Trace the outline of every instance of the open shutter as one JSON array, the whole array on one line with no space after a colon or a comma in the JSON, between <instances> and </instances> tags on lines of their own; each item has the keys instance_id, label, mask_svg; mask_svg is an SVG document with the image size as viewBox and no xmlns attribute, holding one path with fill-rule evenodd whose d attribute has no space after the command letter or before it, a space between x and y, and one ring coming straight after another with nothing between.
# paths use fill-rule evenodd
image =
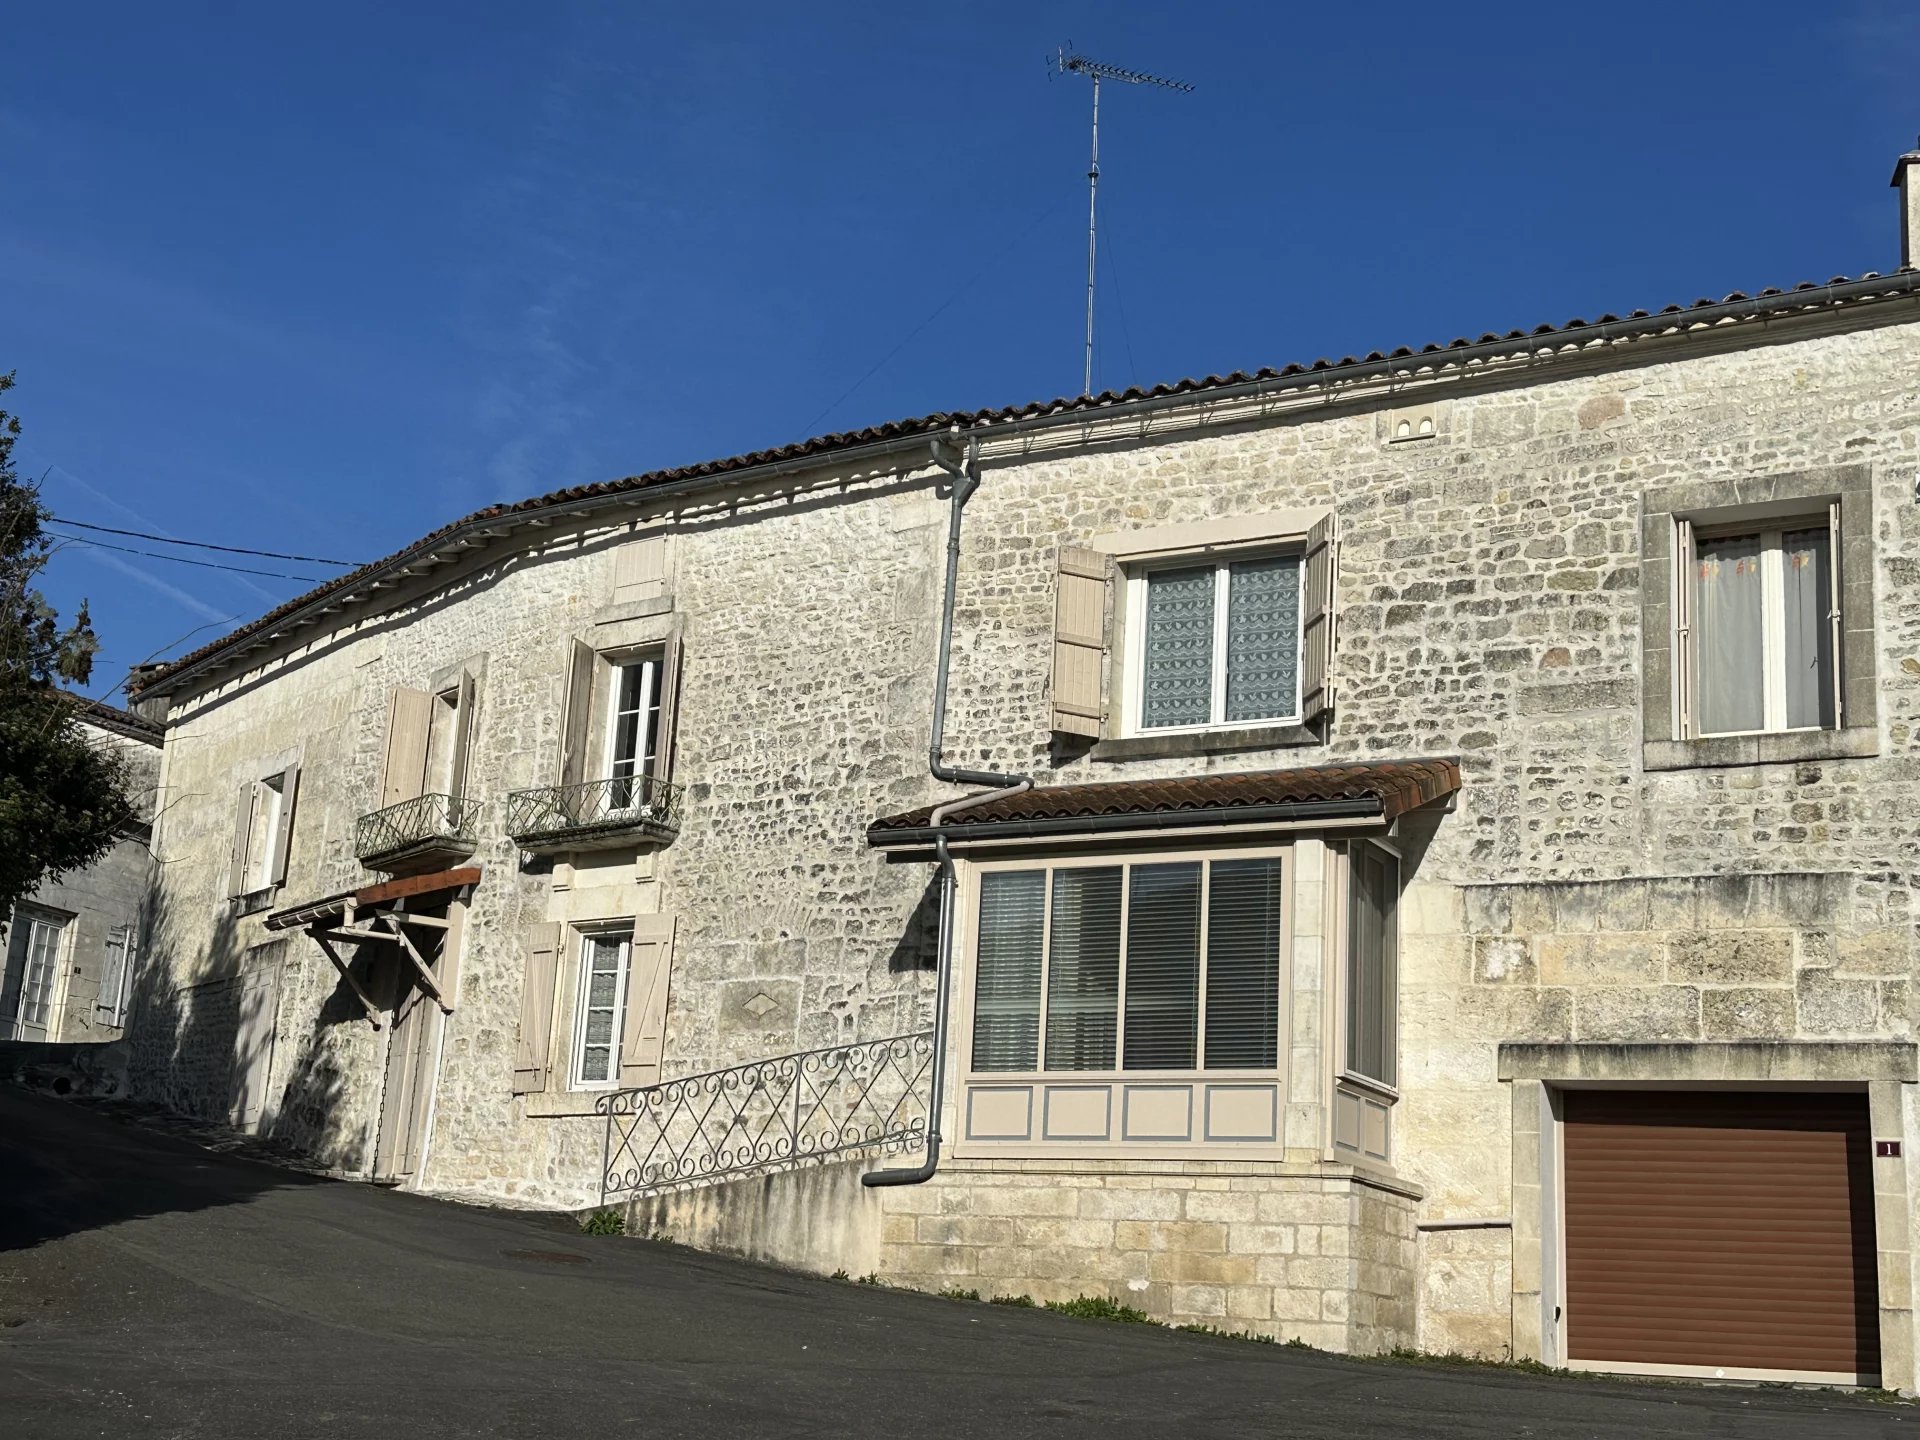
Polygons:
<instances>
[{"instance_id":1,"label":"open shutter","mask_svg":"<svg viewBox=\"0 0 1920 1440\"><path fill-rule=\"evenodd\" d=\"M296 763L288 766L281 778L281 800L275 834L272 838L272 860L269 880L274 884L284 883L287 873L300 770L300 766Z\"/></svg>"},{"instance_id":2,"label":"open shutter","mask_svg":"<svg viewBox=\"0 0 1920 1440\"><path fill-rule=\"evenodd\" d=\"M1099 552L1063 544L1058 554L1053 670L1052 730L1095 738L1102 733L1102 664L1106 646L1110 558Z\"/></svg>"},{"instance_id":3,"label":"open shutter","mask_svg":"<svg viewBox=\"0 0 1920 1440\"><path fill-rule=\"evenodd\" d=\"M1843 581L1842 573L1843 553L1841 522L1841 502L1836 499L1829 505L1828 572L1829 584L1828 607L1830 658L1829 662L1833 695L1833 727L1844 728L1847 722L1844 710L1845 689L1842 647L1845 625L1842 611Z\"/></svg>"},{"instance_id":4,"label":"open shutter","mask_svg":"<svg viewBox=\"0 0 1920 1440\"><path fill-rule=\"evenodd\" d=\"M380 809L418 797L423 786L433 701L429 692L397 686L391 700L385 760L382 779Z\"/></svg>"},{"instance_id":5,"label":"open shutter","mask_svg":"<svg viewBox=\"0 0 1920 1440\"><path fill-rule=\"evenodd\" d=\"M677 729L677 706L683 647L677 627L664 642L660 671L660 719L655 744L654 777L662 780L670 780Z\"/></svg>"},{"instance_id":6,"label":"open shutter","mask_svg":"<svg viewBox=\"0 0 1920 1440\"><path fill-rule=\"evenodd\" d=\"M465 799L468 755L474 721L476 694L476 685L472 674L462 672L459 680L455 724L450 761L449 793L457 802Z\"/></svg>"},{"instance_id":7,"label":"open shutter","mask_svg":"<svg viewBox=\"0 0 1920 1440\"><path fill-rule=\"evenodd\" d=\"M236 809L235 829L233 834L227 892L228 896L239 896L246 892L246 866L252 816L255 803L255 782L243 782L239 788Z\"/></svg>"},{"instance_id":8,"label":"open shutter","mask_svg":"<svg viewBox=\"0 0 1920 1440\"><path fill-rule=\"evenodd\" d=\"M1692 522L1683 518L1676 522L1672 539L1673 569L1671 594L1672 632L1669 656L1672 697L1673 738L1680 741L1694 735L1694 686L1697 667L1694 660L1692 627L1693 583L1696 561Z\"/></svg>"},{"instance_id":9,"label":"open shutter","mask_svg":"<svg viewBox=\"0 0 1920 1440\"><path fill-rule=\"evenodd\" d=\"M1334 688L1331 671L1334 654L1337 607L1338 516L1330 513L1308 531L1304 556L1300 675L1302 723L1310 722L1333 708Z\"/></svg>"},{"instance_id":10,"label":"open shutter","mask_svg":"<svg viewBox=\"0 0 1920 1440\"><path fill-rule=\"evenodd\" d=\"M544 922L530 926L513 1085L513 1094L544 1091L547 1087L558 951L562 927L558 923Z\"/></svg>"},{"instance_id":11,"label":"open shutter","mask_svg":"<svg viewBox=\"0 0 1920 1440\"><path fill-rule=\"evenodd\" d=\"M661 1078L674 923L672 917L637 917L631 945L620 1053L620 1083L623 1088L637 1088L657 1084Z\"/></svg>"},{"instance_id":12,"label":"open shutter","mask_svg":"<svg viewBox=\"0 0 1920 1440\"><path fill-rule=\"evenodd\" d=\"M592 777L587 774L589 753L593 736L593 684L598 657L591 646L575 639L572 645L563 721L560 779L562 785L578 784Z\"/></svg>"}]
</instances>

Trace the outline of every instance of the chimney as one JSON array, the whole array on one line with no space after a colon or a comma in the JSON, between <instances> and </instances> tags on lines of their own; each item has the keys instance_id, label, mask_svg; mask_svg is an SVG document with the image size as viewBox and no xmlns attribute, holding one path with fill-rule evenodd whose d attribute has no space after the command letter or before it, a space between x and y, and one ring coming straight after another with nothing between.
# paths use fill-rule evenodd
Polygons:
<instances>
[{"instance_id":1,"label":"chimney","mask_svg":"<svg viewBox=\"0 0 1920 1440\"><path fill-rule=\"evenodd\" d=\"M1901 237L1901 269L1920 269L1920 142L1916 142L1916 148L1900 156L1896 163L1891 185L1900 191Z\"/></svg>"}]
</instances>

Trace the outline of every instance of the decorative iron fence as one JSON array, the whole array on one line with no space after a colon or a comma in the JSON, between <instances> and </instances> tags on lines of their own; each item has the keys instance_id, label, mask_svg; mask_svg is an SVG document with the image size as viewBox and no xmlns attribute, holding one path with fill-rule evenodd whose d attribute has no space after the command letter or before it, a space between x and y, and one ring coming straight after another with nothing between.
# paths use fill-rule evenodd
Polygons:
<instances>
[{"instance_id":1,"label":"decorative iron fence","mask_svg":"<svg viewBox=\"0 0 1920 1440\"><path fill-rule=\"evenodd\" d=\"M680 787L650 776L638 775L512 792L507 797L507 833L521 845L590 836L595 833L641 831L667 841L677 834L680 822Z\"/></svg>"},{"instance_id":2,"label":"decorative iron fence","mask_svg":"<svg viewBox=\"0 0 1920 1440\"><path fill-rule=\"evenodd\" d=\"M869 1149L888 1154L925 1144L933 1053L931 1030L871 1041L799 1052L600 1097L595 1106L607 1119L602 1184L604 1198Z\"/></svg>"},{"instance_id":3,"label":"decorative iron fence","mask_svg":"<svg viewBox=\"0 0 1920 1440\"><path fill-rule=\"evenodd\" d=\"M432 841L473 842L469 827L474 806L463 799L448 794L428 793L360 817L356 826L355 857L365 860Z\"/></svg>"}]
</instances>

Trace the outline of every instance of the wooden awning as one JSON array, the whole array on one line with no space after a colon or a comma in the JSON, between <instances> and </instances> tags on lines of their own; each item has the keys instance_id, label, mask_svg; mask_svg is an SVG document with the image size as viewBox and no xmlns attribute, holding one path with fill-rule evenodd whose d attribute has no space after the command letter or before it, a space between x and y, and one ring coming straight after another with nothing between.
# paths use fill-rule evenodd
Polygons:
<instances>
[{"instance_id":1,"label":"wooden awning","mask_svg":"<svg viewBox=\"0 0 1920 1440\"><path fill-rule=\"evenodd\" d=\"M392 880L343 892L272 913L263 923L271 930L305 929L329 959L360 1004L371 1027L381 1029L380 1011L351 972L350 963L336 947L338 943L391 942L411 963L422 988L449 1015L453 1007L440 988L432 968L409 933L409 929L446 929L446 919L414 912L406 902L427 897L435 897L479 883L482 867L470 866Z\"/></svg>"}]
</instances>

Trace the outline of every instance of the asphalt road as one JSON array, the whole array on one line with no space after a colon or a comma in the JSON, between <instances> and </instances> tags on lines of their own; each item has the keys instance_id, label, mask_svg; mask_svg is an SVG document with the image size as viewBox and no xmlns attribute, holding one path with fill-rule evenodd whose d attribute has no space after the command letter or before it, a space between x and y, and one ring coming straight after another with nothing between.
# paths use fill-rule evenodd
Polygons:
<instances>
[{"instance_id":1,"label":"asphalt road","mask_svg":"<svg viewBox=\"0 0 1920 1440\"><path fill-rule=\"evenodd\" d=\"M299 1175L206 1149L78 1105L0 1088L0 1436L11 1440L167 1436L199 1440L379 1437L934 1437L1410 1437L1920 1437L1920 1410L1824 1393L1591 1382L1340 1357L824 1281L645 1242L585 1236L559 1218L489 1211Z\"/></svg>"}]
</instances>

